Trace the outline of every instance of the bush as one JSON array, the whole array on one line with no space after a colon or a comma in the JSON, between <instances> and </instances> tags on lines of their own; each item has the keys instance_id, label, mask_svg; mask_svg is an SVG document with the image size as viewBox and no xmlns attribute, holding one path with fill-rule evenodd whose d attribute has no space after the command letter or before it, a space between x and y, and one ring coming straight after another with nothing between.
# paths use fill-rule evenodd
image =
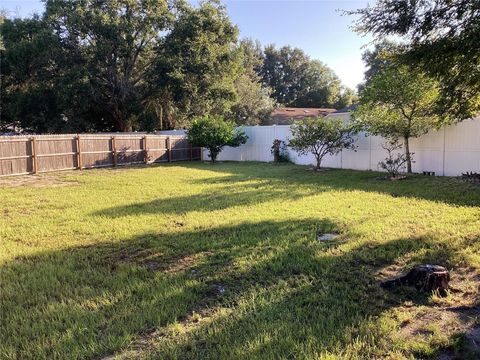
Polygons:
<instances>
[{"instance_id":1,"label":"bush","mask_svg":"<svg viewBox=\"0 0 480 360\"><path fill-rule=\"evenodd\" d=\"M236 129L235 123L223 119L219 117L202 116L194 119L187 132L187 138L193 145L203 147L208 149L210 158L213 164L216 160L218 155L225 146L237 147L246 142L248 138L242 129Z\"/></svg>"},{"instance_id":2,"label":"bush","mask_svg":"<svg viewBox=\"0 0 480 360\"><path fill-rule=\"evenodd\" d=\"M381 145L383 149L387 151L387 158L383 161L379 162L380 168L388 172L392 178L397 177L400 173L401 168L407 163L409 158L411 159L411 162L413 162L413 153L409 153L408 155L402 151L403 146L400 142L399 144L397 139L392 139L385 143Z\"/></svg>"},{"instance_id":3,"label":"bush","mask_svg":"<svg viewBox=\"0 0 480 360\"><path fill-rule=\"evenodd\" d=\"M290 162L290 159L286 143L284 141L277 139L275 139L271 148L271 152L274 158L274 162L277 163L286 163Z\"/></svg>"}]
</instances>

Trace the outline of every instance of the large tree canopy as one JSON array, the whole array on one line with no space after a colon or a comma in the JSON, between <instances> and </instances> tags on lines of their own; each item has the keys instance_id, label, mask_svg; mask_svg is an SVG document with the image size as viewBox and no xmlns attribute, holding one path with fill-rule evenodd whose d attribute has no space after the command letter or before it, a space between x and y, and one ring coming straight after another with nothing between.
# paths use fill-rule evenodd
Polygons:
<instances>
[{"instance_id":1,"label":"large tree canopy","mask_svg":"<svg viewBox=\"0 0 480 360\"><path fill-rule=\"evenodd\" d=\"M235 101L235 82L242 70L240 50L236 48L238 30L230 21L224 8L215 2L205 2L197 9L187 7L175 22L172 31L167 35L159 53L155 77L160 88L166 88L171 92L173 102L178 112L176 118L176 125L186 126L192 117L212 114L225 116Z\"/></svg>"},{"instance_id":2,"label":"large tree canopy","mask_svg":"<svg viewBox=\"0 0 480 360\"><path fill-rule=\"evenodd\" d=\"M259 42L255 42L250 39L245 39L240 42L239 47L242 58L242 73L235 82L235 87L237 98L231 109L230 118L238 124L255 125L267 122L273 109L276 105L275 100L271 97L272 91L270 87L264 85L259 74L260 69L263 63L263 51Z\"/></svg>"},{"instance_id":3,"label":"large tree canopy","mask_svg":"<svg viewBox=\"0 0 480 360\"><path fill-rule=\"evenodd\" d=\"M235 100L234 83L241 69L241 58L236 47L238 30L230 22L223 7L215 1L204 2L198 7L193 7L180 0L118 0L95 2L84 0L47 0L44 16L27 19L6 20L0 27L6 50L2 53L2 71L4 75L2 123L6 126L18 125L24 129L41 132L117 130L124 131L141 128L153 129L178 125L182 119L201 114L228 112L230 106Z\"/></svg>"},{"instance_id":4,"label":"large tree canopy","mask_svg":"<svg viewBox=\"0 0 480 360\"><path fill-rule=\"evenodd\" d=\"M355 28L362 33L371 33L379 40L383 40L389 36L399 36L407 41L404 50L399 57L402 62L415 66L421 66L424 71L439 80L441 95L438 102L440 112L448 111L458 119L463 119L476 115L480 110L480 0L378 0L374 6L361 9L349 13L360 16Z\"/></svg>"},{"instance_id":5,"label":"large tree canopy","mask_svg":"<svg viewBox=\"0 0 480 360\"><path fill-rule=\"evenodd\" d=\"M265 84L273 89L273 96L277 102L286 106L301 107L342 107L348 105L351 93L347 92L347 101L342 97L345 90L342 86L340 81L333 71L321 62L316 60L312 60L300 49L287 46L277 49L272 45L268 45L264 51L264 63L260 70L260 74Z\"/></svg>"},{"instance_id":6,"label":"large tree canopy","mask_svg":"<svg viewBox=\"0 0 480 360\"><path fill-rule=\"evenodd\" d=\"M364 73L364 82L358 85L359 93L363 90L365 86L368 86L372 79L383 71L393 66L397 66L396 61L396 55L400 50L400 46L392 41L385 40L378 43L371 49L367 49L362 55L362 59L365 65L366 69Z\"/></svg>"},{"instance_id":7,"label":"large tree canopy","mask_svg":"<svg viewBox=\"0 0 480 360\"><path fill-rule=\"evenodd\" d=\"M342 107L350 104L355 95L351 90L344 88L332 70L319 61L311 60L302 50L285 47L278 50L271 46L264 48L250 40L238 41L238 28L231 22L223 5L218 0L206 0L194 7L184 0L116 0L102 1L80 0L45 0L45 11L42 15L24 19L1 18L0 32L3 48L1 52L1 69L2 75L0 128L42 133L60 132L156 130L188 126L194 117L212 115L232 120L239 124L260 124L270 115L277 102L285 105L301 107Z\"/></svg>"},{"instance_id":8,"label":"large tree canopy","mask_svg":"<svg viewBox=\"0 0 480 360\"><path fill-rule=\"evenodd\" d=\"M115 129L122 131L131 131L143 108L143 103L154 95L148 83L156 48L161 40L161 32L169 29L173 19L173 2L165 0L156 1L112 0L102 2L58 0L46 2L45 20L53 29L54 33L60 40L65 51L69 52L70 58L76 58L75 66L80 68L73 80L81 82L84 76L89 86L89 100L94 107L101 107Z\"/></svg>"},{"instance_id":9,"label":"large tree canopy","mask_svg":"<svg viewBox=\"0 0 480 360\"><path fill-rule=\"evenodd\" d=\"M60 108L58 95L56 89L58 85L56 76L61 70L57 62L51 60L61 57L61 53L59 40L51 31L48 25L37 17L25 20L17 19L12 20L6 19L2 22L1 27L2 42L4 47L1 52L1 72L2 76L1 97L2 102L0 124L0 128L11 128L22 127L43 132L60 130L63 126L60 116Z\"/></svg>"}]
</instances>

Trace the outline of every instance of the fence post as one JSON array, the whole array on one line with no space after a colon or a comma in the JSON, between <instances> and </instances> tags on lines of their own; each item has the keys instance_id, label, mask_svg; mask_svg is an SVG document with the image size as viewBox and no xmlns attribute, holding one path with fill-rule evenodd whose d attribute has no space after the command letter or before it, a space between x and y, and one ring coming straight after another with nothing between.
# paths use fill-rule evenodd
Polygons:
<instances>
[{"instance_id":1,"label":"fence post","mask_svg":"<svg viewBox=\"0 0 480 360\"><path fill-rule=\"evenodd\" d=\"M443 149L442 166L442 176L445 176L445 172L446 148L446 125L444 125L443 128Z\"/></svg>"},{"instance_id":2,"label":"fence post","mask_svg":"<svg viewBox=\"0 0 480 360\"><path fill-rule=\"evenodd\" d=\"M189 142L190 157L190 161L194 160L193 159L193 148L191 143Z\"/></svg>"},{"instance_id":3,"label":"fence post","mask_svg":"<svg viewBox=\"0 0 480 360\"><path fill-rule=\"evenodd\" d=\"M77 153L77 161L78 169L81 170L82 170L83 166L82 165L81 148L80 141L80 135L77 135L76 139Z\"/></svg>"},{"instance_id":4,"label":"fence post","mask_svg":"<svg viewBox=\"0 0 480 360\"><path fill-rule=\"evenodd\" d=\"M148 164L148 154L147 141L147 137L146 135L143 137L144 159L145 164Z\"/></svg>"},{"instance_id":5,"label":"fence post","mask_svg":"<svg viewBox=\"0 0 480 360\"><path fill-rule=\"evenodd\" d=\"M166 143L167 141L167 148L168 158L168 162L171 162L172 158L171 153L171 140L170 136L167 136Z\"/></svg>"},{"instance_id":6,"label":"fence post","mask_svg":"<svg viewBox=\"0 0 480 360\"><path fill-rule=\"evenodd\" d=\"M38 172L38 163L37 152L36 139L34 135L31 139L31 143L32 161L32 169L34 174L37 174Z\"/></svg>"},{"instance_id":7,"label":"fence post","mask_svg":"<svg viewBox=\"0 0 480 360\"><path fill-rule=\"evenodd\" d=\"M116 144L116 140L115 136L112 136L111 139L112 151L112 155L113 165L116 166L117 166L117 159Z\"/></svg>"}]
</instances>

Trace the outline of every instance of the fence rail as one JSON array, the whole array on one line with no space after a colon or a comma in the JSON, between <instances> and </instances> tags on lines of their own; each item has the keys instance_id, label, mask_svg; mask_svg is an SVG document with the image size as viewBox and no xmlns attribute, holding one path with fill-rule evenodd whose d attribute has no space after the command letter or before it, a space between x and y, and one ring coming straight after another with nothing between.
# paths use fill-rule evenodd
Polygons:
<instances>
[{"instance_id":1,"label":"fence rail","mask_svg":"<svg viewBox=\"0 0 480 360\"><path fill-rule=\"evenodd\" d=\"M143 134L135 135L127 135L117 134L113 135L97 134L74 134L70 135L46 135L24 136L0 136L0 176L42 173L52 171L81 169L143 163L151 163L181 161L192 161L201 159L201 149L197 147L192 147L184 136L147 135Z\"/></svg>"}]
</instances>

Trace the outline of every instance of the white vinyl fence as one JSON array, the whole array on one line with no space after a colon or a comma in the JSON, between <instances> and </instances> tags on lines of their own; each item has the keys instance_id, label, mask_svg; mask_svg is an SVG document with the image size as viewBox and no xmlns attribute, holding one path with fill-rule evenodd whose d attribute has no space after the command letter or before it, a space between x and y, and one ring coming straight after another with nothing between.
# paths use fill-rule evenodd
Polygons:
<instances>
[{"instance_id":1,"label":"white vinyl fence","mask_svg":"<svg viewBox=\"0 0 480 360\"><path fill-rule=\"evenodd\" d=\"M432 131L418 139L411 139L411 149L415 163L412 167L414 172L431 171L437 175L456 176L468 171L480 172L480 117L472 120L466 120L458 124L445 127L437 131ZM270 150L274 139L279 139L287 142L291 135L289 125L277 125L275 126L248 126L243 128L249 138L246 144L236 148L226 147L220 154L218 160L222 161L257 161L268 162L274 160ZM378 163L386 158L386 152L381 146L386 140L376 136L367 136L361 133L357 135L356 146L356 151L350 150L344 150L336 156L326 156L321 165L326 167L365 170L379 170ZM298 156L293 150L288 149L291 160L297 164L314 164L315 160L312 155L304 156ZM328 117L339 116L348 117L348 114L331 115ZM204 149L203 158L208 159L207 153Z\"/></svg>"}]
</instances>

